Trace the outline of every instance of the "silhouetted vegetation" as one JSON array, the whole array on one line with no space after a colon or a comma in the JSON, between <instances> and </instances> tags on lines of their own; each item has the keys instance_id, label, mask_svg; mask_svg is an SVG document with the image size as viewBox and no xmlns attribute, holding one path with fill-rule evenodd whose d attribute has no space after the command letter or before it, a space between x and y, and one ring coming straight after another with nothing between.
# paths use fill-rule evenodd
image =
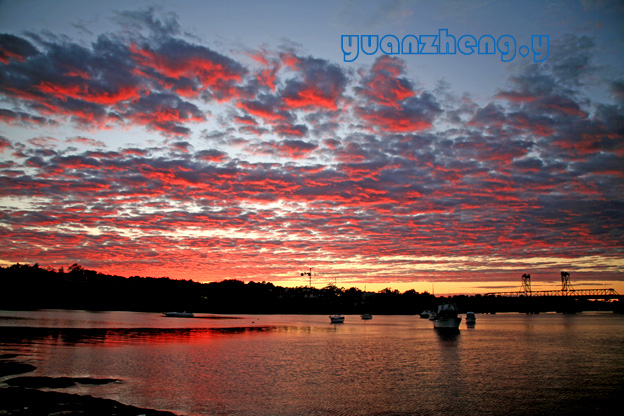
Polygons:
<instances>
[{"instance_id":1,"label":"silhouetted vegetation","mask_svg":"<svg viewBox=\"0 0 624 416\"><path fill-rule=\"evenodd\" d=\"M376 314L416 314L428 309L435 310L437 304L444 300L456 302L461 312L472 311L479 313L506 312L536 312L553 311L572 312L584 310L617 310L620 302L602 302L583 300L565 300L549 298L507 298L477 295L470 296L436 297L426 292L420 293L410 290L403 293L388 288L376 293L362 291L356 288L344 289L331 284L321 289L307 287L285 288L266 282L244 282L237 280L227 280L211 283L200 283L189 280L133 276L129 278L99 273L76 264L71 265L66 272L62 269L44 268L34 265L15 264L9 267L0 267L0 309L41 309L52 308L98 310L167 311L185 311L219 313L294 314L328 314L332 313L355 314L367 313Z\"/></svg>"}]
</instances>

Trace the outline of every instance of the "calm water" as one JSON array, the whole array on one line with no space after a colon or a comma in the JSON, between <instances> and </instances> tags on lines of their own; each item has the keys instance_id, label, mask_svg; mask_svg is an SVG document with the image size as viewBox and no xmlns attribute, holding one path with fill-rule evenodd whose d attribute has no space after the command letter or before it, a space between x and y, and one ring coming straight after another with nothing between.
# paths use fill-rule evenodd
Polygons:
<instances>
[{"instance_id":1,"label":"calm water","mask_svg":"<svg viewBox=\"0 0 624 416\"><path fill-rule=\"evenodd\" d=\"M271 315L211 320L207 314L193 319L161 317L157 314L122 312L46 311L26 312L0 311L0 353L17 352L39 368L32 375L117 378L123 382L101 386L82 386L63 390L114 399L126 404L172 411L182 415L561 415L620 414L624 384L624 315L589 313L574 315L543 314L537 315L509 314L477 315L477 326L468 329L463 321L459 334L444 335L432 330L432 323L417 316L376 316L370 321L363 321L357 316L347 316L345 324L331 325L327 316Z\"/></svg>"}]
</instances>

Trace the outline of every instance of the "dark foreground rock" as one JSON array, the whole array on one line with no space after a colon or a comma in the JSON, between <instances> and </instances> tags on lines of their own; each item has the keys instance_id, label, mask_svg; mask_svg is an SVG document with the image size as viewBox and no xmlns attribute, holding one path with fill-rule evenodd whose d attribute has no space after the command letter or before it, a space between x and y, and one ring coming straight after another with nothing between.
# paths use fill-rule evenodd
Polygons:
<instances>
[{"instance_id":1,"label":"dark foreground rock","mask_svg":"<svg viewBox=\"0 0 624 416\"><path fill-rule=\"evenodd\" d=\"M176 416L170 412L139 408L122 404L113 400L97 398L74 394L35 390L18 387L0 388L0 415L44 416L57 415L75 415L140 416Z\"/></svg>"},{"instance_id":2,"label":"dark foreground rock","mask_svg":"<svg viewBox=\"0 0 624 416\"><path fill-rule=\"evenodd\" d=\"M0 377L10 375L17 374L21 374L33 371L37 368L32 365L25 363L9 361L0 361Z\"/></svg>"},{"instance_id":3,"label":"dark foreground rock","mask_svg":"<svg viewBox=\"0 0 624 416\"><path fill-rule=\"evenodd\" d=\"M58 377L32 376L25 376L21 377L17 377L6 380L6 383L11 386L17 387L38 388L65 388L75 386L76 384L91 385L100 385L118 382L120 381L116 379L106 379L84 378Z\"/></svg>"},{"instance_id":4,"label":"dark foreground rock","mask_svg":"<svg viewBox=\"0 0 624 416\"><path fill-rule=\"evenodd\" d=\"M15 358L19 356L18 354L4 353L6 354L0 354L0 359L8 359Z\"/></svg>"}]
</instances>

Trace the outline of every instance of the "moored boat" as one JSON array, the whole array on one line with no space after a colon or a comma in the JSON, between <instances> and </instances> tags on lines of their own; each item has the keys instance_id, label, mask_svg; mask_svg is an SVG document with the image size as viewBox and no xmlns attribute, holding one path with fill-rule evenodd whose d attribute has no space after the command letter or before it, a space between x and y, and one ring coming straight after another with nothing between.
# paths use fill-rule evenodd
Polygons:
<instances>
[{"instance_id":1,"label":"moored boat","mask_svg":"<svg viewBox=\"0 0 624 416\"><path fill-rule=\"evenodd\" d=\"M369 320L372 319L372 315L370 314L362 314L361 317L361 319L365 320Z\"/></svg>"},{"instance_id":2,"label":"moored boat","mask_svg":"<svg viewBox=\"0 0 624 416\"><path fill-rule=\"evenodd\" d=\"M335 314L337 315L331 315L330 318L331 323L344 323L345 318L344 317L344 316L340 314Z\"/></svg>"},{"instance_id":3,"label":"moored boat","mask_svg":"<svg viewBox=\"0 0 624 416\"><path fill-rule=\"evenodd\" d=\"M419 314L420 317L424 319L428 319L434 312L430 310L425 310Z\"/></svg>"},{"instance_id":4,"label":"moored boat","mask_svg":"<svg viewBox=\"0 0 624 416\"><path fill-rule=\"evenodd\" d=\"M470 326L471 325L475 325L476 321L476 317L474 312L466 312L466 324Z\"/></svg>"},{"instance_id":5,"label":"moored boat","mask_svg":"<svg viewBox=\"0 0 624 416\"><path fill-rule=\"evenodd\" d=\"M165 315L163 316L170 317L181 317L190 318L194 317L194 314L189 312L167 312L163 314Z\"/></svg>"},{"instance_id":6,"label":"moored boat","mask_svg":"<svg viewBox=\"0 0 624 416\"><path fill-rule=\"evenodd\" d=\"M438 306L438 310L434 319L433 320L434 328L441 329L458 329L461 322L461 318L458 314L457 306L453 303L444 303Z\"/></svg>"}]
</instances>

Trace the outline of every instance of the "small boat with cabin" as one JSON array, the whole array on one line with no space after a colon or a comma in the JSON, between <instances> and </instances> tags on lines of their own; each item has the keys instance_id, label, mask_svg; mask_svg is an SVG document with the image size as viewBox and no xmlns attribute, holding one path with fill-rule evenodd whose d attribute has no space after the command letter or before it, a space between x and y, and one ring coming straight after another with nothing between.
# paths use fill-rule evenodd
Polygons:
<instances>
[{"instance_id":1,"label":"small boat with cabin","mask_svg":"<svg viewBox=\"0 0 624 416\"><path fill-rule=\"evenodd\" d=\"M332 324L343 323L344 323L345 317L342 315L340 314L330 315L330 321Z\"/></svg>"},{"instance_id":2,"label":"small boat with cabin","mask_svg":"<svg viewBox=\"0 0 624 416\"><path fill-rule=\"evenodd\" d=\"M164 313L164 316L167 317L176 317L193 318L194 316L194 314L190 312L185 312L187 311L183 312L168 312Z\"/></svg>"},{"instance_id":3,"label":"small boat with cabin","mask_svg":"<svg viewBox=\"0 0 624 416\"><path fill-rule=\"evenodd\" d=\"M419 315L420 317L424 319L428 319L434 312L430 310L423 310Z\"/></svg>"},{"instance_id":4,"label":"small boat with cabin","mask_svg":"<svg viewBox=\"0 0 624 416\"><path fill-rule=\"evenodd\" d=\"M462 318L458 315L458 311L457 306L453 303L446 302L438 306L438 310L434 319L433 320L434 328L439 329L458 329Z\"/></svg>"}]
</instances>

